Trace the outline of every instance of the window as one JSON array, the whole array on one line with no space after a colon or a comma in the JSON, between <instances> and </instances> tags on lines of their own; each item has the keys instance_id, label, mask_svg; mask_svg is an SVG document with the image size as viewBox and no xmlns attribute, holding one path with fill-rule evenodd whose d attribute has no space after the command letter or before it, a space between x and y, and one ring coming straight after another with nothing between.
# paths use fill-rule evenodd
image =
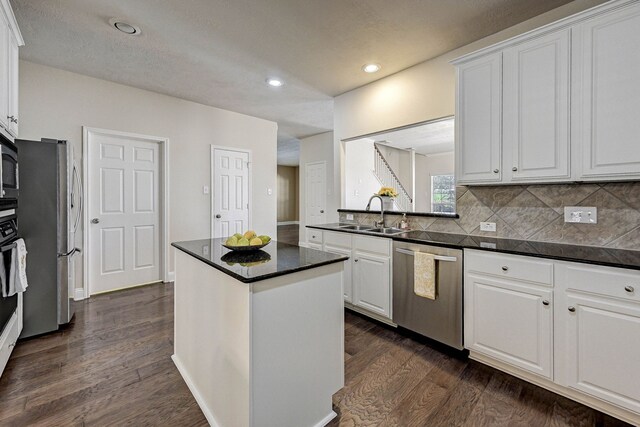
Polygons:
<instances>
[{"instance_id":1,"label":"window","mask_svg":"<svg viewBox=\"0 0 640 427\"><path fill-rule=\"evenodd\" d=\"M431 211L437 213L455 213L455 179L454 175L437 175L431 177Z\"/></svg>"}]
</instances>

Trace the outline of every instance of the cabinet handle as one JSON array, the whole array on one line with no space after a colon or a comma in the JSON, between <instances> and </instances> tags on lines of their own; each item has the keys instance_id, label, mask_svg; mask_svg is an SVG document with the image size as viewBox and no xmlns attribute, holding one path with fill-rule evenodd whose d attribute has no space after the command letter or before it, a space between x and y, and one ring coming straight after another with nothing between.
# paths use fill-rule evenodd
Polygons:
<instances>
[{"instance_id":1,"label":"cabinet handle","mask_svg":"<svg viewBox=\"0 0 640 427\"><path fill-rule=\"evenodd\" d=\"M495 168L497 169L494 169L493 172L497 174L498 172L499 174L499 169Z\"/></svg>"},{"instance_id":2,"label":"cabinet handle","mask_svg":"<svg viewBox=\"0 0 640 427\"><path fill-rule=\"evenodd\" d=\"M514 172L518 170L518 168L514 166L513 168L512 166L512 171L514 171Z\"/></svg>"},{"instance_id":3,"label":"cabinet handle","mask_svg":"<svg viewBox=\"0 0 640 427\"><path fill-rule=\"evenodd\" d=\"M629 293L633 293L635 289L634 288L633 286L625 286L625 291Z\"/></svg>"},{"instance_id":4,"label":"cabinet handle","mask_svg":"<svg viewBox=\"0 0 640 427\"><path fill-rule=\"evenodd\" d=\"M550 304L551 303L547 300L543 300L542 303L544 306L549 306Z\"/></svg>"},{"instance_id":5,"label":"cabinet handle","mask_svg":"<svg viewBox=\"0 0 640 427\"><path fill-rule=\"evenodd\" d=\"M508 266L502 266L502 271L507 272L509 270Z\"/></svg>"},{"instance_id":6,"label":"cabinet handle","mask_svg":"<svg viewBox=\"0 0 640 427\"><path fill-rule=\"evenodd\" d=\"M569 305L568 310L573 313L574 312L576 311L575 307L571 306L570 307Z\"/></svg>"}]
</instances>

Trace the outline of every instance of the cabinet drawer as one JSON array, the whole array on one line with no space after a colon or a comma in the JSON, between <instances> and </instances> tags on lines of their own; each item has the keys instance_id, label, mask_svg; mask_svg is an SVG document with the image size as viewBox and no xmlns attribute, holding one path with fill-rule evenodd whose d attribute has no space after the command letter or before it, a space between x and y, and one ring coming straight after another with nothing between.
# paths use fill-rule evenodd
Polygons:
<instances>
[{"instance_id":1,"label":"cabinet drawer","mask_svg":"<svg viewBox=\"0 0 640 427\"><path fill-rule=\"evenodd\" d=\"M307 242L312 243L322 244L323 242L323 232L322 230L314 229L307 229Z\"/></svg>"},{"instance_id":2,"label":"cabinet drawer","mask_svg":"<svg viewBox=\"0 0 640 427\"><path fill-rule=\"evenodd\" d=\"M359 236L354 236L354 249L357 250L389 257L391 254L391 240L386 238L371 237Z\"/></svg>"},{"instance_id":3,"label":"cabinet drawer","mask_svg":"<svg viewBox=\"0 0 640 427\"><path fill-rule=\"evenodd\" d=\"M507 278L526 281L548 286L553 286L553 263L545 260L514 255L487 253L477 251L465 250L465 260L466 270Z\"/></svg>"},{"instance_id":4,"label":"cabinet drawer","mask_svg":"<svg viewBox=\"0 0 640 427\"><path fill-rule=\"evenodd\" d=\"M323 233L324 237L324 243L333 247L342 248L346 249L351 250L352 244L352 238L351 234L339 232L325 232Z\"/></svg>"},{"instance_id":5,"label":"cabinet drawer","mask_svg":"<svg viewBox=\"0 0 640 427\"><path fill-rule=\"evenodd\" d=\"M567 290L573 290L633 301L640 302L640 272L600 266L596 267L578 264L565 263L558 265L558 280L565 285Z\"/></svg>"}]
</instances>

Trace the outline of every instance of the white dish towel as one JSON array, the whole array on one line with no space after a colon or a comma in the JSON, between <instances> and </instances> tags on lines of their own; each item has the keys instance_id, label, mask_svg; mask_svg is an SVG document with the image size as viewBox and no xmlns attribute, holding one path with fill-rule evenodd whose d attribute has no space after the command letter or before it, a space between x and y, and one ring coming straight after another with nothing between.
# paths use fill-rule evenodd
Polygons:
<instances>
[{"instance_id":1,"label":"white dish towel","mask_svg":"<svg viewBox=\"0 0 640 427\"><path fill-rule=\"evenodd\" d=\"M16 241L16 247L12 251L12 260L13 272L10 278L10 283L9 287L15 289L16 294L26 291L28 285L26 273L26 264L27 252L26 245L23 239L21 238Z\"/></svg>"}]
</instances>

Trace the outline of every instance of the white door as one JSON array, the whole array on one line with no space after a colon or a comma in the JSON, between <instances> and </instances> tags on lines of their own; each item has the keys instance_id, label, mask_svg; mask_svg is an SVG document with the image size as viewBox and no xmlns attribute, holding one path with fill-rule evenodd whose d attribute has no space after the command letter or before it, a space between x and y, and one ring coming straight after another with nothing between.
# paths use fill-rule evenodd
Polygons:
<instances>
[{"instance_id":1,"label":"white door","mask_svg":"<svg viewBox=\"0 0 640 427\"><path fill-rule=\"evenodd\" d=\"M390 259L387 257L377 256L357 251L355 250L353 260L353 291L356 305L388 318L390 317L390 291L391 287L390 270Z\"/></svg>"},{"instance_id":2,"label":"white door","mask_svg":"<svg viewBox=\"0 0 640 427\"><path fill-rule=\"evenodd\" d=\"M315 162L305 164L305 198L306 225L313 225L326 223L326 162Z\"/></svg>"},{"instance_id":3,"label":"white door","mask_svg":"<svg viewBox=\"0 0 640 427\"><path fill-rule=\"evenodd\" d=\"M569 52L570 30L566 29L505 49L503 56L504 100L503 109L503 122L504 172L505 182L549 181L566 180L570 178L569 127L569 80L570 58Z\"/></svg>"},{"instance_id":4,"label":"white door","mask_svg":"<svg viewBox=\"0 0 640 427\"><path fill-rule=\"evenodd\" d=\"M552 378L553 332L552 290L517 284L474 274L466 274L465 279L465 347L550 379Z\"/></svg>"},{"instance_id":5,"label":"white door","mask_svg":"<svg viewBox=\"0 0 640 427\"><path fill-rule=\"evenodd\" d=\"M640 355L640 304L614 301L592 296L583 296L567 293L567 306L563 308L559 324L567 324L566 339L566 361L568 386L579 390L640 414L640 371L637 367Z\"/></svg>"},{"instance_id":6,"label":"white door","mask_svg":"<svg viewBox=\"0 0 640 427\"><path fill-rule=\"evenodd\" d=\"M159 143L136 137L115 133L89 132L88 143L89 154L88 162L89 186L88 190L89 242L89 290L94 294L161 280L160 241Z\"/></svg>"},{"instance_id":7,"label":"white door","mask_svg":"<svg viewBox=\"0 0 640 427\"><path fill-rule=\"evenodd\" d=\"M627 179L640 177L640 151L638 147L640 99L640 53L640 4L634 3L628 7L585 21L577 26L573 32L573 54L576 58L573 79L576 97L572 102L575 115L572 119L574 126L572 137L581 151L578 162L582 169L579 179Z\"/></svg>"},{"instance_id":8,"label":"white door","mask_svg":"<svg viewBox=\"0 0 640 427\"><path fill-rule=\"evenodd\" d=\"M500 182L502 177L501 168L501 110L502 100L501 95L502 79L501 75L502 63L502 53L496 53L458 66L457 73L456 118L455 122L456 158L456 177L459 183L481 183Z\"/></svg>"},{"instance_id":9,"label":"white door","mask_svg":"<svg viewBox=\"0 0 640 427\"><path fill-rule=\"evenodd\" d=\"M212 211L213 215L212 224L212 237L217 238L227 237L236 233L245 233L249 228L249 187L250 173L249 152L224 149L213 147L212 152Z\"/></svg>"}]
</instances>

